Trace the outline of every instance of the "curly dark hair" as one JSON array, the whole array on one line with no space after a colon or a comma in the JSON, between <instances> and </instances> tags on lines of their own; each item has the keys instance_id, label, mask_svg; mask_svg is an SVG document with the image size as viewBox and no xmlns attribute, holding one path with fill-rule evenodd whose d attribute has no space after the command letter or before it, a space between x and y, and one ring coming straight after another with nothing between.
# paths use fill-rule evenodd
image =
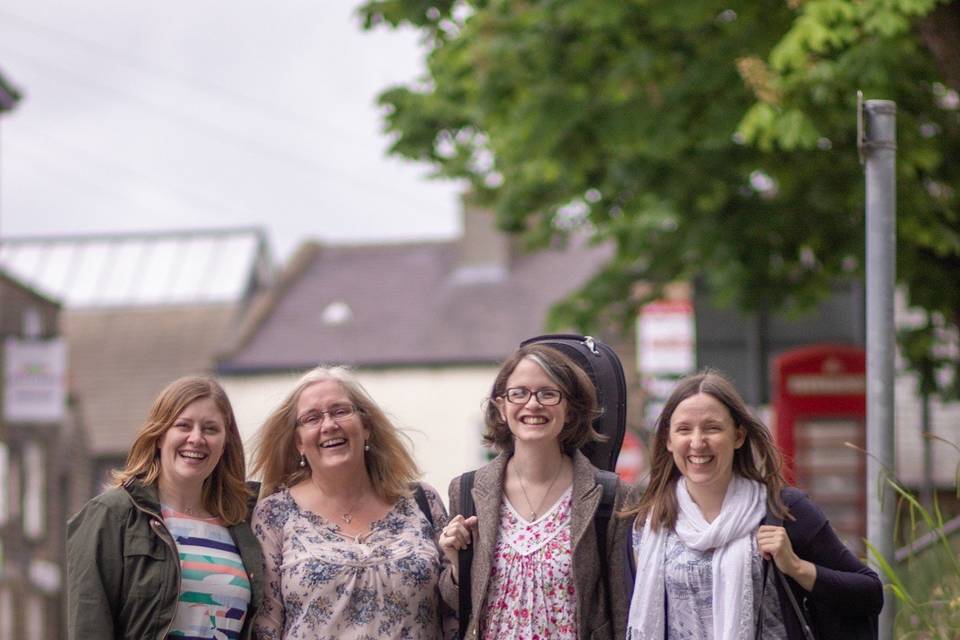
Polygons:
<instances>
[{"instance_id":1,"label":"curly dark hair","mask_svg":"<svg viewBox=\"0 0 960 640\"><path fill-rule=\"evenodd\" d=\"M560 351L544 344L531 344L517 349L502 365L495 379L485 407L485 418L486 430L483 437L485 443L494 447L499 451L512 452L514 447L513 435L496 405L496 400L504 396L508 379L521 361L527 359L536 363L559 388L567 402L566 420L558 439L562 450L569 455L591 442L602 441L606 439L592 428L593 421L600 415L595 387L587 374L572 360Z\"/></svg>"}]
</instances>

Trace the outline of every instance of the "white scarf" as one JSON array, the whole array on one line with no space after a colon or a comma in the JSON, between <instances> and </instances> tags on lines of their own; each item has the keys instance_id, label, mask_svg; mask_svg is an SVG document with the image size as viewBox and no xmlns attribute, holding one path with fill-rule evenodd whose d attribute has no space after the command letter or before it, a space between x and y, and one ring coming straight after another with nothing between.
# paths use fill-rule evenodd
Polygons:
<instances>
[{"instance_id":1,"label":"white scarf","mask_svg":"<svg viewBox=\"0 0 960 640\"><path fill-rule=\"evenodd\" d=\"M679 507L675 533L687 547L700 551L715 549L712 560L713 640L744 640L752 637L756 625L751 568L751 537L765 515L767 490L764 484L734 474L725 494L720 513L711 524L706 522L699 508L689 496L683 477L676 484L676 494ZM664 565L667 529L661 526L656 533L652 530L648 519L644 524L640 539L635 584L628 619L628 640L664 640L666 632Z\"/></svg>"}]
</instances>

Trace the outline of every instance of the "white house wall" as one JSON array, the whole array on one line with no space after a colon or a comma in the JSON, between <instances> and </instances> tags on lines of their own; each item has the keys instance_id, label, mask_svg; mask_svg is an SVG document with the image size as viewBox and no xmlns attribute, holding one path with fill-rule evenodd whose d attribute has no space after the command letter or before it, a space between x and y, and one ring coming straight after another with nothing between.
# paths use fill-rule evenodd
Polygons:
<instances>
[{"instance_id":1,"label":"white house wall","mask_svg":"<svg viewBox=\"0 0 960 640\"><path fill-rule=\"evenodd\" d=\"M900 481L910 487L922 486L923 472L922 400L917 388L916 374L903 373L896 378L895 427L896 474ZM941 488L954 488L957 483L957 474L960 461L960 414L960 402L945 403L932 397L930 419L932 434L946 441L934 440L931 446L933 478L935 485Z\"/></svg>"},{"instance_id":2,"label":"white house wall","mask_svg":"<svg viewBox=\"0 0 960 640\"><path fill-rule=\"evenodd\" d=\"M494 367L472 367L379 369L357 371L360 381L378 403L411 438L415 457L424 473L424 480L435 487L446 500L448 481L464 471L475 468L486 460L486 451L481 445L483 401L498 370ZM290 390L300 375L278 375L224 376L221 381L231 400L248 453L258 427Z\"/></svg>"}]
</instances>

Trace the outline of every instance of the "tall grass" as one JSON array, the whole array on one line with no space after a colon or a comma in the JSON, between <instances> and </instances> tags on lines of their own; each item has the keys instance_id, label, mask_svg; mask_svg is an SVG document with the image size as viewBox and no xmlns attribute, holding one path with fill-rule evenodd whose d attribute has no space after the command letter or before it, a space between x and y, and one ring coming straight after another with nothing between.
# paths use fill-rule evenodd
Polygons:
<instances>
[{"instance_id":1,"label":"tall grass","mask_svg":"<svg viewBox=\"0 0 960 640\"><path fill-rule=\"evenodd\" d=\"M960 535L951 537L945 530L946 524L934 491L931 507L926 507L890 473L886 472L880 480L884 489L893 490L897 496L897 530L894 537L898 544L909 544L910 551L904 560L886 558L867 541L868 556L874 561L888 581L888 587L899 604L895 620L895 637L904 640L955 640L960 638L960 559L958 555ZM960 467L954 481L960 498ZM925 433L932 439L940 440L959 450L955 444ZM900 527L901 522L907 523L907 527Z\"/></svg>"}]
</instances>

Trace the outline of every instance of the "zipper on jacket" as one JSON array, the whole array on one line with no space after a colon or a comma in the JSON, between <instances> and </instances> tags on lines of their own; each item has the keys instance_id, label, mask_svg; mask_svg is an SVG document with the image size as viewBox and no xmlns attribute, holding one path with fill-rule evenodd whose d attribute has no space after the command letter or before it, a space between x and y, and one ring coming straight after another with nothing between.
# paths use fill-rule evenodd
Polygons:
<instances>
[{"instance_id":1,"label":"zipper on jacket","mask_svg":"<svg viewBox=\"0 0 960 640\"><path fill-rule=\"evenodd\" d=\"M164 632L160 637L165 639L169 633L178 612L179 604L179 598L182 586L181 581L181 569L176 544L172 537L161 516L137 504L133 501L137 509L149 516L151 527L170 550L173 558L176 577L177 591L175 598L174 609L173 614Z\"/></svg>"}]
</instances>

